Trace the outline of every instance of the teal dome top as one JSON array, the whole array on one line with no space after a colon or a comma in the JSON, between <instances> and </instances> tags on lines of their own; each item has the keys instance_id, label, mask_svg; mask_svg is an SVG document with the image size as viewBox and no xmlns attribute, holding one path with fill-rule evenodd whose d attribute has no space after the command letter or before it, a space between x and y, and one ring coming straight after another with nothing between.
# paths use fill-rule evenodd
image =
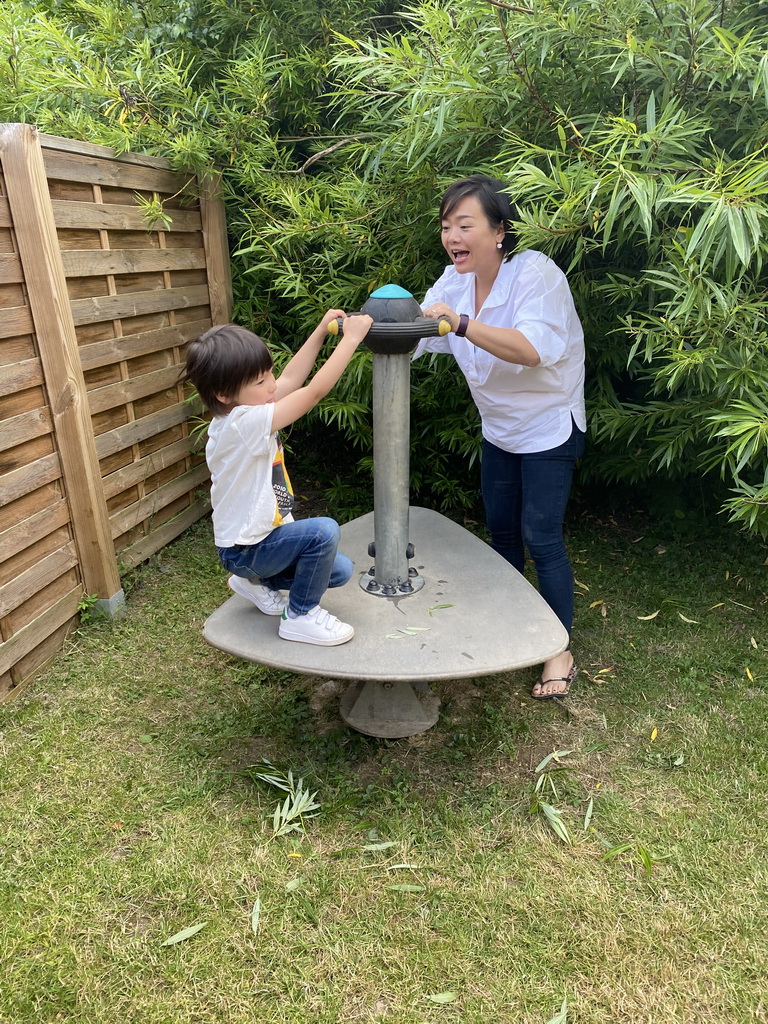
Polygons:
<instances>
[{"instance_id":1,"label":"teal dome top","mask_svg":"<svg viewBox=\"0 0 768 1024\"><path fill-rule=\"evenodd\" d=\"M412 293L397 285L393 284L388 284L371 293L371 298L413 298Z\"/></svg>"}]
</instances>

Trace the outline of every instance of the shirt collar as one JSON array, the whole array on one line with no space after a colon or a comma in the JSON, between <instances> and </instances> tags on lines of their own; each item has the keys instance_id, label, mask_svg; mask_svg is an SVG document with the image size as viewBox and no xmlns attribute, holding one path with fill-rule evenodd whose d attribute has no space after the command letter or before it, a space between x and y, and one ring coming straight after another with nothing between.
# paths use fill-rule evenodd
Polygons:
<instances>
[{"instance_id":1,"label":"shirt collar","mask_svg":"<svg viewBox=\"0 0 768 1024\"><path fill-rule=\"evenodd\" d=\"M509 298L513 282L513 260L509 262L502 262L491 290L484 304L483 309L495 308L505 305ZM474 319L475 309L475 277L474 273L462 275L455 271L455 303L459 304L463 302L466 306L466 310ZM465 310L458 310L458 305L456 305L457 313Z\"/></svg>"}]
</instances>

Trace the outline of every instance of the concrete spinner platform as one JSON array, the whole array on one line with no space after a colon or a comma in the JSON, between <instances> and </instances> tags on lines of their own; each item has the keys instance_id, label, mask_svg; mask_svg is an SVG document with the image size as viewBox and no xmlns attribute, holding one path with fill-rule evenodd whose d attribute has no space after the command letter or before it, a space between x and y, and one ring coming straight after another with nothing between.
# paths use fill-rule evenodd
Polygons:
<instances>
[{"instance_id":1,"label":"concrete spinner platform","mask_svg":"<svg viewBox=\"0 0 768 1024\"><path fill-rule=\"evenodd\" d=\"M281 640L277 634L278 618L264 615L245 599L234 595L205 621L204 636L210 645L247 660L296 673L339 679L374 680L382 682L453 679L485 675L541 663L565 649L569 639L563 626L535 589L488 545L436 511L410 506L408 539L415 545L415 556L411 562L426 582L416 594L393 598L374 597L361 590L359 578L373 563L366 550L374 537L374 512L342 526L340 549L354 561L357 571L344 587L327 591L321 605L356 629L354 638L342 646L326 648ZM411 635L400 631L412 627L421 630Z\"/></svg>"}]
</instances>

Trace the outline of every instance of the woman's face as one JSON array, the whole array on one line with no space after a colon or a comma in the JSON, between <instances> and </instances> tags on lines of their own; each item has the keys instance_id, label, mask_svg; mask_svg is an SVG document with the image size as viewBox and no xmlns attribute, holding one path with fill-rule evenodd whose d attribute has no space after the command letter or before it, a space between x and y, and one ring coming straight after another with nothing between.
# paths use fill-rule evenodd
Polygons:
<instances>
[{"instance_id":1,"label":"woman's face","mask_svg":"<svg viewBox=\"0 0 768 1024\"><path fill-rule=\"evenodd\" d=\"M474 195L463 198L441 222L441 242L458 273L473 273L477 276L496 276L503 257L503 251L496 246L503 240L505 233L502 222L496 225L490 223L478 198Z\"/></svg>"}]
</instances>

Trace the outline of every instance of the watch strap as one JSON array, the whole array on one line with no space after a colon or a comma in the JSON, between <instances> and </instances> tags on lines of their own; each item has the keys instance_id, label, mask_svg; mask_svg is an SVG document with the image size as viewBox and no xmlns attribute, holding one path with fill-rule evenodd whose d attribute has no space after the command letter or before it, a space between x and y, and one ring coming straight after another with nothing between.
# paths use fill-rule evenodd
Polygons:
<instances>
[{"instance_id":1,"label":"watch strap","mask_svg":"<svg viewBox=\"0 0 768 1024\"><path fill-rule=\"evenodd\" d=\"M461 314L459 318L459 323L454 333L458 337L465 337L470 318L467 314Z\"/></svg>"}]
</instances>

